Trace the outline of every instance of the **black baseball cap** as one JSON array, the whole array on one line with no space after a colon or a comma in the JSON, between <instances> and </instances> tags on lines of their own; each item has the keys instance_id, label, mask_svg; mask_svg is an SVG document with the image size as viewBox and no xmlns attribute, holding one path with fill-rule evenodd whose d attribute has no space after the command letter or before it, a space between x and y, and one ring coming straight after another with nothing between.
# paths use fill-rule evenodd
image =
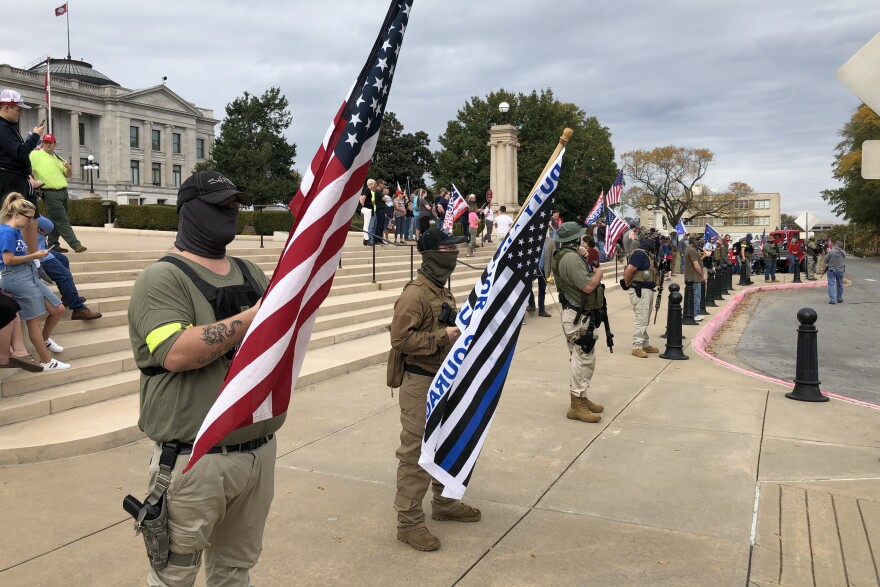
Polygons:
<instances>
[{"instance_id":1,"label":"black baseball cap","mask_svg":"<svg viewBox=\"0 0 880 587\"><path fill-rule=\"evenodd\" d=\"M178 193L177 208L178 212L183 204L193 199L198 199L214 205L220 205L233 195L244 205L249 206L252 202L252 198L237 189L235 185L227 178L218 172L214 171L200 171L190 176L180 187Z\"/></svg>"},{"instance_id":2,"label":"black baseball cap","mask_svg":"<svg viewBox=\"0 0 880 587\"><path fill-rule=\"evenodd\" d=\"M420 253L436 250L441 244L460 244L467 241L466 237L449 234L439 228L434 227L422 233L417 242L417 248Z\"/></svg>"}]
</instances>

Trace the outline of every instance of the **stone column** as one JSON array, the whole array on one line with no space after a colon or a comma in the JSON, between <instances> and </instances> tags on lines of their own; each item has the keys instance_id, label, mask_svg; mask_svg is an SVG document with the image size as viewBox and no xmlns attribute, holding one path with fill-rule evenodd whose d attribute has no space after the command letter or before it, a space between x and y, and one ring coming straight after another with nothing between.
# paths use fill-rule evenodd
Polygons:
<instances>
[{"instance_id":1,"label":"stone column","mask_svg":"<svg viewBox=\"0 0 880 587\"><path fill-rule=\"evenodd\" d=\"M144 135L142 144L143 158L143 167L140 179L142 185L152 186L152 123L148 121L143 121L143 133Z\"/></svg>"},{"instance_id":2,"label":"stone column","mask_svg":"<svg viewBox=\"0 0 880 587\"><path fill-rule=\"evenodd\" d=\"M653 227L658 231L663 229L663 210L654 210Z\"/></svg>"},{"instance_id":3,"label":"stone column","mask_svg":"<svg viewBox=\"0 0 880 587\"><path fill-rule=\"evenodd\" d=\"M165 165L163 185L169 187L173 186L173 177L172 173L173 167L173 136L174 129L173 125L165 125L165 161Z\"/></svg>"},{"instance_id":4,"label":"stone column","mask_svg":"<svg viewBox=\"0 0 880 587\"><path fill-rule=\"evenodd\" d=\"M493 204L498 206L505 205L508 211L515 213L519 209L518 192L518 181L517 150L520 145L518 141L518 132L513 125L494 125L490 129L490 140L488 144L491 150L490 155L490 188L493 192Z\"/></svg>"},{"instance_id":5,"label":"stone column","mask_svg":"<svg viewBox=\"0 0 880 587\"><path fill-rule=\"evenodd\" d=\"M71 179L79 179L80 171L80 147L79 124L79 118L82 113L75 111L70 111L71 138L70 153L69 160L72 168Z\"/></svg>"}]
</instances>

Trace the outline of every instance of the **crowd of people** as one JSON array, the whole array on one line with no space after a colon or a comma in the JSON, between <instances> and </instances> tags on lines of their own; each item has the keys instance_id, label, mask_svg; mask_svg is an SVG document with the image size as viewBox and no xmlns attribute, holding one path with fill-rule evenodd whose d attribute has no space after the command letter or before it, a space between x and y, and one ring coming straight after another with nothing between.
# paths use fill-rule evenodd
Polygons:
<instances>
[{"instance_id":1,"label":"crowd of people","mask_svg":"<svg viewBox=\"0 0 880 587\"><path fill-rule=\"evenodd\" d=\"M19 129L23 111L30 108L16 90L4 89L0 94L0 223L0 339L0 368L20 368L33 372L70 369L70 365L52 357L52 353L61 353L64 349L51 338L51 334L63 316L65 307L72 309L71 318L75 320L91 320L102 318L101 314L86 307L76 288L65 254L69 250L61 246L62 237L75 252L81 253L87 250L75 235L69 219L69 198L67 181L72 171L70 163L56 152L57 141L54 135L44 132L44 120L23 137ZM25 322L29 338L39 357L39 361L35 361L24 345L21 321ZM48 288L47 284L57 285L61 300ZM46 216L40 215L40 201Z\"/></svg>"}]
</instances>

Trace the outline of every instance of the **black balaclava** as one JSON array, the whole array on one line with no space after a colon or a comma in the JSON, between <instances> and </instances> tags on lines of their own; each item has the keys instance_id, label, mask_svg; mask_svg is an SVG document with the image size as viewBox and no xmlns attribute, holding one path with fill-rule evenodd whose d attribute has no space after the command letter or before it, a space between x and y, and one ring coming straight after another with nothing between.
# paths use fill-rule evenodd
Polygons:
<instances>
[{"instance_id":1,"label":"black balaclava","mask_svg":"<svg viewBox=\"0 0 880 587\"><path fill-rule=\"evenodd\" d=\"M238 210L214 205L197 198L186 201L179 210L179 223L175 247L182 251L187 251L203 257L217 259L225 257L226 253L226 246L234 240L236 233Z\"/></svg>"},{"instance_id":2,"label":"black balaclava","mask_svg":"<svg viewBox=\"0 0 880 587\"><path fill-rule=\"evenodd\" d=\"M419 271L437 285L443 287L447 282L449 278L456 266L458 251L452 252L442 252L434 250L422 253L422 262Z\"/></svg>"}]
</instances>

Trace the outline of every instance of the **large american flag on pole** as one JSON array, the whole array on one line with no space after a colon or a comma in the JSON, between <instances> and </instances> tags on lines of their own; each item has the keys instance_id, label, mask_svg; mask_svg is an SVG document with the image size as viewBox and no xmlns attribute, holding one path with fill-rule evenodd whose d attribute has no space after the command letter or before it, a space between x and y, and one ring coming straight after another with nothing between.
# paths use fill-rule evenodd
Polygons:
<instances>
[{"instance_id":1,"label":"large american flag on pole","mask_svg":"<svg viewBox=\"0 0 880 587\"><path fill-rule=\"evenodd\" d=\"M626 222L613 210L606 205L606 229L604 250L606 251L606 255L610 255L609 251L613 251L613 247L617 241L623 234L627 230L628 226Z\"/></svg>"},{"instance_id":2,"label":"large american flag on pole","mask_svg":"<svg viewBox=\"0 0 880 587\"><path fill-rule=\"evenodd\" d=\"M464 198L453 183L450 200L447 206L442 225L442 229L446 232L452 234L454 223L469 207Z\"/></svg>"},{"instance_id":3,"label":"large american flag on pole","mask_svg":"<svg viewBox=\"0 0 880 587\"><path fill-rule=\"evenodd\" d=\"M623 184L623 171L620 170L613 184L606 195L606 202L607 206L612 206L619 203Z\"/></svg>"},{"instance_id":4,"label":"large american flag on pole","mask_svg":"<svg viewBox=\"0 0 880 587\"><path fill-rule=\"evenodd\" d=\"M329 292L349 227L376 143L413 0L393 0L374 45L358 78L333 119L321 145L290 204L294 220L289 237L256 316L230 366L223 389L199 430L186 471L209 449L233 430L286 412L301 367L318 309Z\"/></svg>"},{"instance_id":5,"label":"large american flag on pole","mask_svg":"<svg viewBox=\"0 0 880 587\"><path fill-rule=\"evenodd\" d=\"M564 149L560 150L536 188L457 315L457 321L461 334L438 371L428 391L425 430L419 464L444 486L444 497L459 498L463 495L491 424L512 359L532 283L541 271L540 260L551 215L553 200L552 195L558 183Z\"/></svg>"},{"instance_id":6,"label":"large american flag on pole","mask_svg":"<svg viewBox=\"0 0 880 587\"><path fill-rule=\"evenodd\" d=\"M585 220L585 225L592 225L603 216L604 210L604 190L597 199L597 200L593 207L587 216Z\"/></svg>"}]
</instances>

